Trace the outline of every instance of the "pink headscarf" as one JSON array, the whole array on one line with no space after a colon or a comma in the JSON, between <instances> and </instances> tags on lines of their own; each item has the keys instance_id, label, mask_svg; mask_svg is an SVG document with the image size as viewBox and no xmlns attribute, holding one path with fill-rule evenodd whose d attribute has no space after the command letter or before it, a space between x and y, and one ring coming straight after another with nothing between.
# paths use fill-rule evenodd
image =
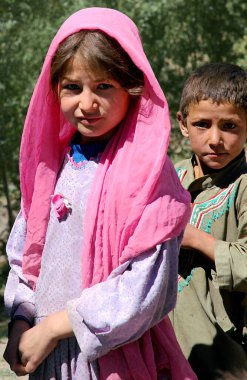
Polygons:
<instances>
[{"instance_id":1,"label":"pink headscarf","mask_svg":"<svg viewBox=\"0 0 247 380\"><path fill-rule=\"evenodd\" d=\"M59 45L66 37L83 29L99 29L116 39L144 74L145 80L144 93L138 105L130 108L124 121L102 156L89 198L85 219L84 243L82 257L83 279L83 289L105 280L114 268L129 259L137 256L157 244L178 236L184 228L188 220L190 196L181 186L170 160L166 155L170 131L169 111L166 100L143 51L142 44L135 24L125 15L115 10L99 8L89 8L77 12L65 21L57 33L50 46L38 81L31 100L25 123L20 152L20 176L22 196L22 209L27 221L27 235L23 259L23 273L34 287L39 274L41 259L49 216L51 196L54 190L58 171L64 156L64 151L76 129L61 115L59 105L54 98L49 85L51 60ZM166 368L172 372L173 380L196 379L180 351L168 319L164 319L160 324L149 331L138 341L111 352L99 360L102 379L129 379L137 371L139 379L156 379L156 368Z\"/></svg>"}]
</instances>

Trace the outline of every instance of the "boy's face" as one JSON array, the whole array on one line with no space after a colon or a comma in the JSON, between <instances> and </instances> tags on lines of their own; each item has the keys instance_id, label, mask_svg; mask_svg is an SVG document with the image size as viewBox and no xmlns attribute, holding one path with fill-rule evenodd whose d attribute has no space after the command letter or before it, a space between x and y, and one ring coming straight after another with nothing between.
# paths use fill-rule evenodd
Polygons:
<instances>
[{"instance_id":1,"label":"boy's face","mask_svg":"<svg viewBox=\"0 0 247 380\"><path fill-rule=\"evenodd\" d=\"M231 103L227 102L219 104L214 103L210 100L203 100L198 103L190 105L188 111L187 121L183 121L180 112L177 115L178 120L182 135L189 138L192 150L195 154L201 175L223 168L239 155L244 148L247 136L247 115L243 107L237 107Z\"/></svg>"}]
</instances>

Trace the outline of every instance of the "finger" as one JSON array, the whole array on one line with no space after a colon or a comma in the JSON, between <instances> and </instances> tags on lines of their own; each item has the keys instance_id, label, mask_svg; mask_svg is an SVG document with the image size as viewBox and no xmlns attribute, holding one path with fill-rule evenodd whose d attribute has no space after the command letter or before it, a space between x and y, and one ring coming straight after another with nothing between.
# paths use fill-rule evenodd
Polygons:
<instances>
[{"instance_id":1,"label":"finger","mask_svg":"<svg viewBox=\"0 0 247 380\"><path fill-rule=\"evenodd\" d=\"M23 365L23 367L25 367L28 361L27 357L26 359L25 357L19 349L18 351L18 363Z\"/></svg>"},{"instance_id":2,"label":"finger","mask_svg":"<svg viewBox=\"0 0 247 380\"><path fill-rule=\"evenodd\" d=\"M25 368L19 361L15 360L15 358L8 354L9 353L5 351L3 357L9 365L11 370L16 373L17 376L23 376L27 374Z\"/></svg>"},{"instance_id":3,"label":"finger","mask_svg":"<svg viewBox=\"0 0 247 380\"><path fill-rule=\"evenodd\" d=\"M24 376L28 374L26 371L25 367L21 364L20 363L16 363L15 365L11 367L11 370L16 373L17 376Z\"/></svg>"},{"instance_id":4,"label":"finger","mask_svg":"<svg viewBox=\"0 0 247 380\"><path fill-rule=\"evenodd\" d=\"M25 371L30 374L31 373L33 373L37 368L38 366L39 365L30 361L26 364L25 369Z\"/></svg>"}]
</instances>

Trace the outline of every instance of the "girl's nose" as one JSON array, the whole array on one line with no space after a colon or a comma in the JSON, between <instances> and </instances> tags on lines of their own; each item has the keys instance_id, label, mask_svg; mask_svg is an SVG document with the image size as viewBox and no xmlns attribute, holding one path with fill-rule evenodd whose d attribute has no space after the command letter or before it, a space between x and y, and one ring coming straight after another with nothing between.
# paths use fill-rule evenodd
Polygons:
<instances>
[{"instance_id":1,"label":"girl's nose","mask_svg":"<svg viewBox=\"0 0 247 380\"><path fill-rule=\"evenodd\" d=\"M94 95L92 91L83 90L81 94L80 93L79 103L78 105L82 112L88 113L93 112L98 109L98 103L95 94Z\"/></svg>"}]
</instances>

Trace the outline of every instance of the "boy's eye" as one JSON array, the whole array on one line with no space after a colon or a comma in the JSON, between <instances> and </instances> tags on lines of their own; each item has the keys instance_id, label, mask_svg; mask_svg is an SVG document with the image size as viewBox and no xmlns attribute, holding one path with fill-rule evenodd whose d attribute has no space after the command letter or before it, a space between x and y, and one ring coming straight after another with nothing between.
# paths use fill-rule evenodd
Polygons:
<instances>
[{"instance_id":1,"label":"boy's eye","mask_svg":"<svg viewBox=\"0 0 247 380\"><path fill-rule=\"evenodd\" d=\"M198 128L205 129L209 127L209 124L207 122L203 121L197 121L199 122L195 122L194 125L195 126Z\"/></svg>"},{"instance_id":2,"label":"boy's eye","mask_svg":"<svg viewBox=\"0 0 247 380\"><path fill-rule=\"evenodd\" d=\"M231 130L235 128L237 126L233 123L229 122L230 123L225 123L224 125L224 129L229 130Z\"/></svg>"},{"instance_id":3,"label":"boy's eye","mask_svg":"<svg viewBox=\"0 0 247 380\"><path fill-rule=\"evenodd\" d=\"M101 83L96 87L101 90L106 90L113 87L113 85L108 83Z\"/></svg>"}]
</instances>

